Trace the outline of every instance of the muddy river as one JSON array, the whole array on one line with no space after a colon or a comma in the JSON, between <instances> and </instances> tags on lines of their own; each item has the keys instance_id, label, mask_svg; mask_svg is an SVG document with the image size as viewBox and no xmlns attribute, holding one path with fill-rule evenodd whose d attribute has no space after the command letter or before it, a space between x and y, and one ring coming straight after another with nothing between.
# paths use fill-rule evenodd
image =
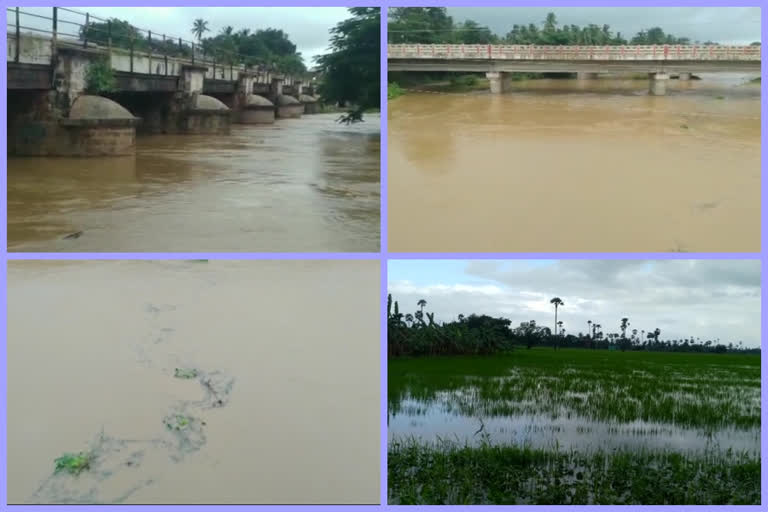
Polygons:
<instances>
[{"instance_id":1,"label":"muddy river","mask_svg":"<svg viewBox=\"0 0 768 512\"><path fill-rule=\"evenodd\" d=\"M10 158L8 162L8 243L10 251L148 252L290 252L378 252L380 235L380 116L368 115L365 122L350 126L334 123L339 114L322 114L286 120L267 126L233 125L230 136L155 135L138 137L136 157L90 158ZM78 238L65 236L82 231Z\"/></svg>"},{"instance_id":2,"label":"muddy river","mask_svg":"<svg viewBox=\"0 0 768 512\"><path fill-rule=\"evenodd\" d=\"M595 80L531 80L512 83L512 90L505 94L412 92L390 102L388 130L389 222L389 249L393 251L463 251L662 252L737 251L756 252L760 250L760 84L748 82L755 76L712 74L685 83L670 79L667 97L648 96L648 80L602 78Z\"/></svg>"},{"instance_id":3,"label":"muddy river","mask_svg":"<svg viewBox=\"0 0 768 512\"><path fill-rule=\"evenodd\" d=\"M8 503L340 503L378 503L380 475L379 261L132 261L10 262L8 273ZM89 467L77 476L55 469L55 458L82 452L89 456Z\"/></svg>"}]
</instances>

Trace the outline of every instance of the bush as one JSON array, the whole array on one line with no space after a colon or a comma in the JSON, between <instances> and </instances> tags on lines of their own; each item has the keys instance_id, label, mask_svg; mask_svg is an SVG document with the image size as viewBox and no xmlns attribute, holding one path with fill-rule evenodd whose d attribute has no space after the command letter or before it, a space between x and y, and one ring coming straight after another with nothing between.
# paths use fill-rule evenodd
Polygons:
<instances>
[{"instance_id":1,"label":"bush","mask_svg":"<svg viewBox=\"0 0 768 512\"><path fill-rule=\"evenodd\" d=\"M114 75L110 65L108 59L102 59L92 62L87 68L85 80L85 92L91 94L100 94L110 92L114 90Z\"/></svg>"}]
</instances>

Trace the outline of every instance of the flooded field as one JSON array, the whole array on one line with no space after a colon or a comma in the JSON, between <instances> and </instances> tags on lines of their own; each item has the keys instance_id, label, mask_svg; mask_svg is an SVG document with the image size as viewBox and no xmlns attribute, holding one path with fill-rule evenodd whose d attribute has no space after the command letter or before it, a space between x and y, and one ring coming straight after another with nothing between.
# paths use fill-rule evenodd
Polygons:
<instances>
[{"instance_id":1,"label":"flooded field","mask_svg":"<svg viewBox=\"0 0 768 512\"><path fill-rule=\"evenodd\" d=\"M733 251L756 252L760 249L760 84L749 82L755 77L722 73L686 82L670 80L667 97L648 96L648 80L602 78L595 80L542 79L513 82L511 92L496 96L484 91L465 93L410 92L388 104L389 245L391 251L577 251L662 252Z\"/></svg>"},{"instance_id":2,"label":"flooded field","mask_svg":"<svg viewBox=\"0 0 768 512\"><path fill-rule=\"evenodd\" d=\"M456 357L390 360L388 369L389 503L535 503L542 504L597 503L651 504L674 503L760 503L760 357L756 356L533 349L495 357Z\"/></svg>"},{"instance_id":3,"label":"flooded field","mask_svg":"<svg viewBox=\"0 0 768 512\"><path fill-rule=\"evenodd\" d=\"M134 261L10 262L8 273L8 503L307 503L377 503L379 499L380 446L379 371L379 263L371 261Z\"/></svg>"},{"instance_id":4,"label":"flooded field","mask_svg":"<svg viewBox=\"0 0 768 512\"><path fill-rule=\"evenodd\" d=\"M166 251L181 252L335 251L378 252L380 235L380 121L378 115L366 115L366 122L348 126L335 123L338 114L320 114L296 119L281 120L270 126L233 125L231 135L220 136L160 135L138 137L136 157L92 158L10 158L8 162L8 246L11 251L100 252Z\"/></svg>"}]
</instances>

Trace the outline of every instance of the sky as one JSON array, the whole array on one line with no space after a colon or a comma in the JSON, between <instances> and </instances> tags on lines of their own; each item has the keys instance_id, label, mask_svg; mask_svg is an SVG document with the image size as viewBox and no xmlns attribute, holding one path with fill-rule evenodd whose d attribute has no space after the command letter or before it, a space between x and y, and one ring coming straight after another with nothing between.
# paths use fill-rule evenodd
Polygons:
<instances>
[{"instance_id":1,"label":"sky","mask_svg":"<svg viewBox=\"0 0 768 512\"><path fill-rule=\"evenodd\" d=\"M608 24L614 33L618 31L625 37L632 36L642 29L659 26L666 32L679 37L688 37L693 41L705 41L710 40L723 44L748 44L761 39L760 22L760 9L756 7L596 7L589 8L579 7L520 7L510 8L452 7L447 10L456 22L471 19L490 28L494 32L503 36L516 24L541 24L548 12L555 12L559 24L587 25L591 23L599 25Z\"/></svg>"},{"instance_id":2,"label":"sky","mask_svg":"<svg viewBox=\"0 0 768 512\"><path fill-rule=\"evenodd\" d=\"M558 310L558 320L563 320L567 335L587 331L588 320L602 324L604 333L620 333L619 325L622 317L630 318L629 333L633 329L652 331L657 327L661 329L660 339L699 338L703 340L720 338L722 343L743 341L745 346L760 347L760 262L751 260L674 260L656 261L632 260L390 260L388 267L389 291L398 302L402 313L417 311L417 300L424 298L428 304L424 311L435 312L435 321L449 321L473 313L509 318L514 328L524 321L535 320L539 324L553 328L554 310L549 299L558 296L566 303Z\"/></svg>"},{"instance_id":3,"label":"sky","mask_svg":"<svg viewBox=\"0 0 768 512\"><path fill-rule=\"evenodd\" d=\"M206 20L211 31L205 35L215 35L224 27L231 25L236 31L242 28L249 28L253 31L266 28L277 28L287 32L291 40L302 54L306 65L311 68L314 64L312 57L325 53L329 43L329 30L339 22L350 17L346 7L179 7L73 7L72 10L89 13L102 18L114 17L126 21L139 28L150 30L155 34L164 34L189 40L193 39L191 28L195 19L200 18ZM84 23L84 17L60 10L59 15L60 20ZM51 7L23 7L22 11L51 16ZM37 28L40 23L50 23L44 21L22 16L22 23ZM60 22L60 29L76 33L78 28L70 24ZM8 18L11 23L14 16L9 12Z\"/></svg>"}]
</instances>

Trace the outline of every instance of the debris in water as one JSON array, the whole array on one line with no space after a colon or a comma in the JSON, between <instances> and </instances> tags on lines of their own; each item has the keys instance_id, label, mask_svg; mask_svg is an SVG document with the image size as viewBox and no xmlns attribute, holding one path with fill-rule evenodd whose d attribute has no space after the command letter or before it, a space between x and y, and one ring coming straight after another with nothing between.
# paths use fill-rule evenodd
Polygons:
<instances>
[{"instance_id":1,"label":"debris in water","mask_svg":"<svg viewBox=\"0 0 768 512\"><path fill-rule=\"evenodd\" d=\"M188 368L175 368L175 372L174 377L181 379L195 379L198 375L198 371L193 368L186 369Z\"/></svg>"},{"instance_id":2,"label":"debris in water","mask_svg":"<svg viewBox=\"0 0 768 512\"><path fill-rule=\"evenodd\" d=\"M90 465L93 458L92 454L88 452L81 452L77 454L66 453L54 461L55 465L55 474L63 471L76 476L82 472L90 468Z\"/></svg>"},{"instance_id":3,"label":"debris in water","mask_svg":"<svg viewBox=\"0 0 768 512\"><path fill-rule=\"evenodd\" d=\"M66 235L62 238L65 239L76 239L80 237L83 233L83 231L78 231Z\"/></svg>"}]
</instances>

